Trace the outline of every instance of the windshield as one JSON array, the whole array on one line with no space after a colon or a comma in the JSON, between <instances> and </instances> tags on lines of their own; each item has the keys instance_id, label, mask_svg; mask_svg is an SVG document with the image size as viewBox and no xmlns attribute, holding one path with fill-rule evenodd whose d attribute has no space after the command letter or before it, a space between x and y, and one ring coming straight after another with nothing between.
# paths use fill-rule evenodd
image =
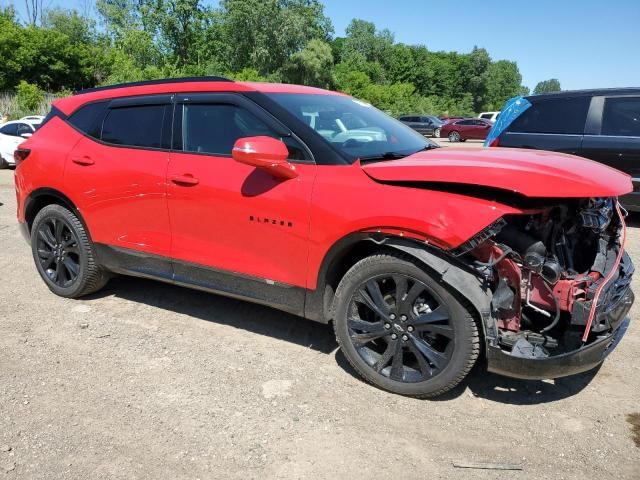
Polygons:
<instances>
[{"instance_id":1,"label":"windshield","mask_svg":"<svg viewBox=\"0 0 640 480\"><path fill-rule=\"evenodd\" d=\"M427 149L438 147L435 143L428 140L417 132L366 103L348 96L278 93L268 95L274 100L313 129L325 140L352 162L358 160L377 160L399 158Z\"/></svg>"}]
</instances>

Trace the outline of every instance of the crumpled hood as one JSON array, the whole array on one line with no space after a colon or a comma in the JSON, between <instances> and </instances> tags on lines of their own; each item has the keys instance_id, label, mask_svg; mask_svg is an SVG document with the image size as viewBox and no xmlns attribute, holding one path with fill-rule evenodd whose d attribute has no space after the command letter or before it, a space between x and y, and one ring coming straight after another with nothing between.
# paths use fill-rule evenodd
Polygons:
<instances>
[{"instance_id":1,"label":"crumpled hood","mask_svg":"<svg viewBox=\"0 0 640 480\"><path fill-rule=\"evenodd\" d=\"M632 184L629 176L605 165L576 156L552 152L523 149L501 148L486 148L474 150L461 148L444 147L416 153L402 159L366 164L361 167L368 175L379 182L424 182L479 185L518 193L530 197L553 197L558 198L599 197L618 196L632 191Z\"/></svg>"}]
</instances>

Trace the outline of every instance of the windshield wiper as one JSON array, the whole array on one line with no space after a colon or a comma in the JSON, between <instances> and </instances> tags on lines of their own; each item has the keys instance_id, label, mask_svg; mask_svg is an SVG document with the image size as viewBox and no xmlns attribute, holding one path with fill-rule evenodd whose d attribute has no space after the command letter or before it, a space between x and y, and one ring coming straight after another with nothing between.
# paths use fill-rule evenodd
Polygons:
<instances>
[{"instance_id":1,"label":"windshield wiper","mask_svg":"<svg viewBox=\"0 0 640 480\"><path fill-rule=\"evenodd\" d=\"M390 151L375 155L360 157L360 162L369 162L387 160L392 160L401 159L419 152L428 150L436 148L440 148L438 145L428 144L422 148L409 154L405 154L397 152Z\"/></svg>"},{"instance_id":2,"label":"windshield wiper","mask_svg":"<svg viewBox=\"0 0 640 480\"><path fill-rule=\"evenodd\" d=\"M400 159L405 157L408 155L395 152L384 152L384 153L368 156L360 157L360 162L365 162L385 160L391 160Z\"/></svg>"}]
</instances>

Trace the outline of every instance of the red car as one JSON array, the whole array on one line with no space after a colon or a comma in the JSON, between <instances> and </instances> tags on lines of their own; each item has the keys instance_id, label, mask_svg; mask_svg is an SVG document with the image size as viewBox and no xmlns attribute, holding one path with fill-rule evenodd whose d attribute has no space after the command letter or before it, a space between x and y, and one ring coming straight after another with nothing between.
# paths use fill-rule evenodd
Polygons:
<instances>
[{"instance_id":1,"label":"red car","mask_svg":"<svg viewBox=\"0 0 640 480\"><path fill-rule=\"evenodd\" d=\"M442 126L440 130L440 138L448 138L450 142L463 142L469 139L479 139L484 140L489 132L493 124L487 120L475 118L467 118L449 122Z\"/></svg>"},{"instance_id":2,"label":"red car","mask_svg":"<svg viewBox=\"0 0 640 480\"><path fill-rule=\"evenodd\" d=\"M235 82L217 78L196 78L136 83L90 90L56 101L40 129L17 149L15 178L20 226L31 247L36 269L52 293L74 299L100 290L115 273L144 277L257 302L316 321L332 324L344 355L364 378L380 388L406 395L425 397L441 394L461 382L481 355L491 371L524 378L551 378L587 370L600 364L625 331L633 295L629 287L633 267L623 248L626 227L616 197L632 190L629 177L606 166L564 154L510 149L467 151L440 147L366 103L338 93L300 86Z\"/></svg>"}]
</instances>

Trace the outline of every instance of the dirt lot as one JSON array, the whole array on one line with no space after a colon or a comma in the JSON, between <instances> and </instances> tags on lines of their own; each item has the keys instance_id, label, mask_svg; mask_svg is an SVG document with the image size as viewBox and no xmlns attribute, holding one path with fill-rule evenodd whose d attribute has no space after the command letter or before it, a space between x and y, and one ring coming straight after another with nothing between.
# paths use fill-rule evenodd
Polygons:
<instances>
[{"instance_id":1,"label":"dirt lot","mask_svg":"<svg viewBox=\"0 0 640 480\"><path fill-rule=\"evenodd\" d=\"M400 477L410 479L640 479L640 448L635 445L628 415L640 412L640 321L633 321L625 339L598 372L552 382L524 382L491 375L477 367L463 387L434 402L410 399L381 392L357 379L338 351L330 329L269 309L203 293L137 279L117 278L101 293L81 301L66 300L50 294L36 273L29 251L16 228L12 171L0 171L0 267L2 283L0 294L0 478L33 479L235 479L258 478L351 479ZM458 470L451 465L456 461L520 464L524 471ZM631 228L628 248L634 258L640 258L640 228ZM637 274L634 287L640 292L640 278ZM638 318L639 305L631 313Z\"/></svg>"}]
</instances>

